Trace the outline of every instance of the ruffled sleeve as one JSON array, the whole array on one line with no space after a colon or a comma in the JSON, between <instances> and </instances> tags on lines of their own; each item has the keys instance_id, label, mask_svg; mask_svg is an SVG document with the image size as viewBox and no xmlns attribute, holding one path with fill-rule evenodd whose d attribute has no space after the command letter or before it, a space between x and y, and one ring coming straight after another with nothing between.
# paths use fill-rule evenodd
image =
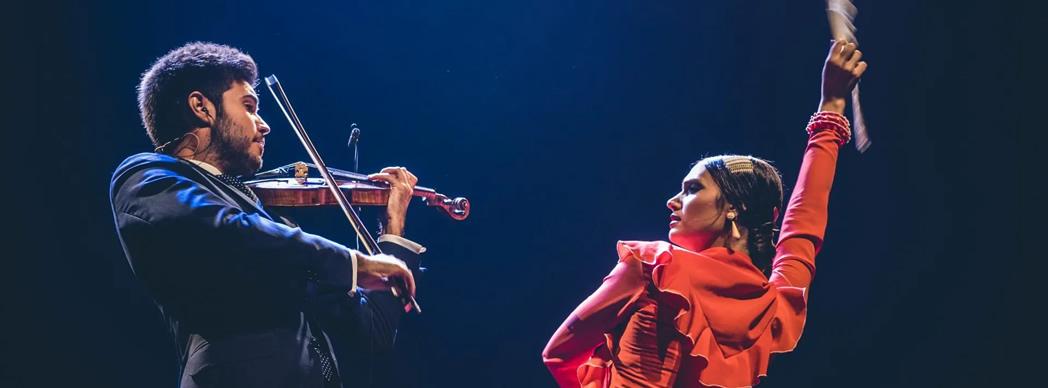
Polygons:
<instances>
[{"instance_id":1,"label":"ruffled sleeve","mask_svg":"<svg viewBox=\"0 0 1048 388\"><path fill-rule=\"evenodd\" d=\"M720 247L697 253L675 247L665 242L642 242L628 241L618 243L619 263L597 291L582 303L551 339L544 353L544 360L560 387L604 387L614 381L616 386L659 386L675 379L679 365L686 363L697 378L696 384L732 387L754 385L766 372L771 353L790 351L794 348L803 329L806 308L803 288L772 286L747 257ZM679 339L663 349L647 349L653 343L644 339L657 337L658 333L646 331L644 312L656 298L660 308L671 313L672 327ZM662 354L662 358L653 361L649 354Z\"/></svg>"},{"instance_id":2,"label":"ruffled sleeve","mask_svg":"<svg viewBox=\"0 0 1048 388\"><path fill-rule=\"evenodd\" d=\"M734 387L755 385L766 373L771 354L791 351L796 346L804 327L806 308L805 289L793 287L778 287L770 284L748 257L719 247L696 253L661 242L620 242L619 247L620 262L636 260L651 266L651 282L661 294L660 308L677 308L673 320L674 329L684 338L681 351L689 356L680 363L688 364L702 385ZM632 339L622 336L614 348L635 348L637 344L621 343ZM626 370L631 365L616 366ZM663 365L672 370L672 365Z\"/></svg>"}]
</instances>

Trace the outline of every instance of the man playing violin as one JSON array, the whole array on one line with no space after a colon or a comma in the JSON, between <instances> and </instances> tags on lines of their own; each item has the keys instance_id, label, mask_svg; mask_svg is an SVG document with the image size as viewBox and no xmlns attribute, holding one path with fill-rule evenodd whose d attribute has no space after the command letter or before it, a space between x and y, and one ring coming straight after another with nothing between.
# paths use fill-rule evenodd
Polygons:
<instances>
[{"instance_id":1,"label":"man playing violin","mask_svg":"<svg viewBox=\"0 0 1048 388\"><path fill-rule=\"evenodd\" d=\"M167 53L143 74L138 90L139 113L156 152L136 154L126 159L113 174L110 193L118 235L128 261L169 322L180 357L180 387L335 387L360 385L349 363L388 355L404 308L390 290L390 283L403 284L403 292L413 296L421 246L401 236L408 206L417 178L404 168L386 168L371 178L391 185L385 234L378 239L383 251L393 255L366 255L335 242L288 225L269 214L239 178L260 170L269 127L258 113L257 68L252 58L234 48L208 43L191 43Z\"/></svg>"}]
</instances>

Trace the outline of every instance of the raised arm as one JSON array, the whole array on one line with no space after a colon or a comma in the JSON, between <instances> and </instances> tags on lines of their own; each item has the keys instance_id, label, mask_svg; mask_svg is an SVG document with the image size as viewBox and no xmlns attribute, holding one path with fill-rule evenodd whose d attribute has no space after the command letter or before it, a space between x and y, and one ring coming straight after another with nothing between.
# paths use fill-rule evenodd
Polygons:
<instances>
[{"instance_id":1,"label":"raised arm","mask_svg":"<svg viewBox=\"0 0 1048 388\"><path fill-rule=\"evenodd\" d=\"M815 268L815 258L822 245L826 225L829 196L834 176L839 147L849 141L850 129L843 115L848 95L867 67L866 62L860 61L862 54L853 43L834 41L824 64L822 83L822 98L818 112L813 115L808 127L810 136L803 158L798 179L783 217L782 229L772 270L771 283L806 288L811 282Z\"/></svg>"}]
</instances>

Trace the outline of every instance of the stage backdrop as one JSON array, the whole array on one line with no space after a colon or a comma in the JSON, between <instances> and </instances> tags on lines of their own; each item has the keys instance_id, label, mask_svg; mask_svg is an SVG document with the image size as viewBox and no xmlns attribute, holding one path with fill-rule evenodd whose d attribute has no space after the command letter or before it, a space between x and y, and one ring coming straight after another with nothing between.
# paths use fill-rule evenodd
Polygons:
<instances>
[{"instance_id":1,"label":"stage backdrop","mask_svg":"<svg viewBox=\"0 0 1048 388\"><path fill-rule=\"evenodd\" d=\"M407 236L429 247L419 299L426 311L403 332L406 368L398 384L421 387L552 387L539 353L557 326L615 264L615 241L665 239L668 211L665 204L694 160L719 153L753 154L775 162L792 188L806 138L803 127L818 103L821 64L830 40L822 2L610 1L352 1L310 4L264 0L257 2L134 2L45 4L15 11L5 52L7 106L5 203L16 219L4 229L2 386L173 387L177 378L175 351L159 313L126 264L115 234L107 196L110 173L125 156L152 149L139 119L134 95L139 76L155 58L188 41L213 41L240 47L255 58L263 75L277 74L330 166L349 168L353 156L345 145L351 122L361 127L360 168L368 173L390 165L406 166L420 178L419 184L471 199L474 213L466 222L454 222L420 205L410 209ZM762 387L995 385L1023 381L1035 371L1014 364L1016 350L1038 331L1016 331L1006 323L1026 303L1017 297L1023 255L1032 252L1028 191L1044 173L1028 173L1041 146L1023 134L1045 126L1034 111L1017 110L1032 88L1019 62L1033 54L1016 26L1032 23L1033 13L968 4L945 6L918 1L859 1L860 46L871 66L861 86L873 147L862 156L850 147L842 152L831 203L829 228L811 294L808 326L796 352L776 357ZM307 158L267 91L260 87L262 113L274 130L267 141L266 168ZM299 220L307 228L352 245L349 226L332 211Z\"/></svg>"}]
</instances>

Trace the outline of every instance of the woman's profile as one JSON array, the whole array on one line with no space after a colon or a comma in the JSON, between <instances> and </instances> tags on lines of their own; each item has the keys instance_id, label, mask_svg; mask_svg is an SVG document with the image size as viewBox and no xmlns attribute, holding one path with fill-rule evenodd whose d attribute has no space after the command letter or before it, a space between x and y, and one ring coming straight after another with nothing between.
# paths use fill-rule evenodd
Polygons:
<instances>
[{"instance_id":1,"label":"woman's profile","mask_svg":"<svg viewBox=\"0 0 1048 388\"><path fill-rule=\"evenodd\" d=\"M669 242L618 242L619 261L600 287L574 310L549 341L543 353L544 362L561 387L732 387L756 385L767 372L771 354L792 351L799 341L806 319L807 290L815 273L815 258L822 244L827 220L827 206L839 149L851 136L849 124L843 113L850 92L867 67L854 43L834 41L824 64L820 107L807 124L808 140L798 178L787 207L781 214L781 235L774 239L784 194L779 172L765 160L749 156L723 155L699 160L682 180L680 191L666 202L670 211Z\"/></svg>"}]
</instances>

